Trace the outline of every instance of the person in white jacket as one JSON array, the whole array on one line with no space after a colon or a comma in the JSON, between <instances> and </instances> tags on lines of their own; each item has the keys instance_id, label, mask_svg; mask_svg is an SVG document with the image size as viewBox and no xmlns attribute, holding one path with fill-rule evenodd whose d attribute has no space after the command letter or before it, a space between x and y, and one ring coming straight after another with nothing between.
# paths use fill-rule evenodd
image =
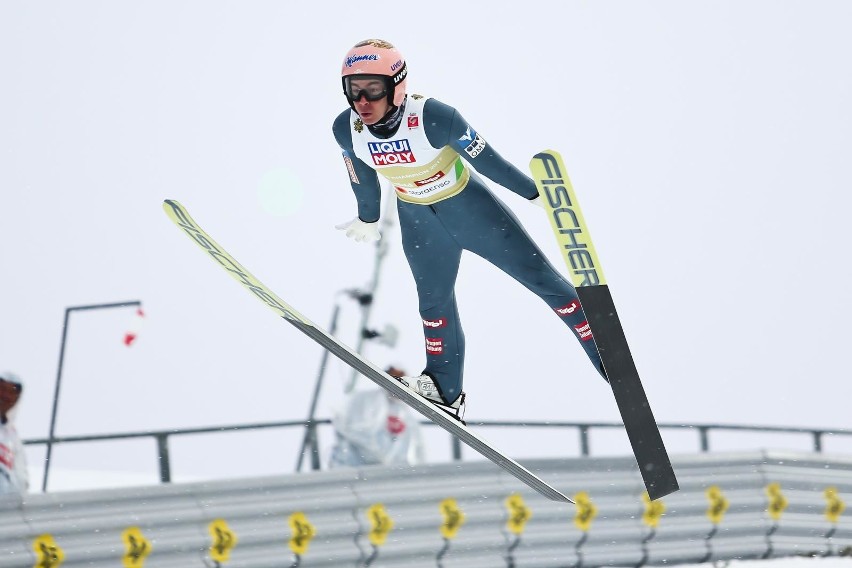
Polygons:
<instances>
[{"instance_id":1,"label":"person in white jacket","mask_svg":"<svg viewBox=\"0 0 852 568\"><path fill-rule=\"evenodd\" d=\"M24 493L28 491L29 481L23 444L14 425L15 408L19 401L23 390L23 381L15 374L7 371L0 373L0 494L9 493Z\"/></svg>"}]
</instances>

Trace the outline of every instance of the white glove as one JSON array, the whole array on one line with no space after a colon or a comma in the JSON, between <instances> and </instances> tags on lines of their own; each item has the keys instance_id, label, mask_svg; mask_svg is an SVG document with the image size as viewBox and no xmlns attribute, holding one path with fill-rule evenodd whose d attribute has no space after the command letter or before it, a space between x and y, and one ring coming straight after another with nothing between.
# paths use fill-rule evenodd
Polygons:
<instances>
[{"instance_id":1,"label":"white glove","mask_svg":"<svg viewBox=\"0 0 852 568\"><path fill-rule=\"evenodd\" d=\"M378 221L370 223L364 222L357 217L352 220L335 226L336 229L346 231L346 236L353 239L358 242L377 242L381 237L378 227Z\"/></svg>"},{"instance_id":2,"label":"white glove","mask_svg":"<svg viewBox=\"0 0 852 568\"><path fill-rule=\"evenodd\" d=\"M546 208L541 197L541 195L540 195L535 198L529 201L533 204L543 209L547 209Z\"/></svg>"}]
</instances>

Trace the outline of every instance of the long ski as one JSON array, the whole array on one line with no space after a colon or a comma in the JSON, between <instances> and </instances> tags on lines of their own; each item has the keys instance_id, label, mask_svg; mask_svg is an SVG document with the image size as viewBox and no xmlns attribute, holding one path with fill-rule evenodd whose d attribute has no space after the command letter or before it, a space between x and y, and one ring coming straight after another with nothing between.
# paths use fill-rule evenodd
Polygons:
<instances>
[{"instance_id":1,"label":"long ski","mask_svg":"<svg viewBox=\"0 0 852 568\"><path fill-rule=\"evenodd\" d=\"M531 161L530 168L543 201L562 256L575 286L612 389L645 485L651 499L657 499L678 490L678 483L632 356L610 292L577 199L560 154L552 150L546 150L535 155Z\"/></svg>"},{"instance_id":2,"label":"long ski","mask_svg":"<svg viewBox=\"0 0 852 568\"><path fill-rule=\"evenodd\" d=\"M406 389L396 380L302 315L294 308L279 297L256 278L211 238L190 216L185 208L175 200L166 200L162 206L171 220L219 265L258 299L273 311L330 352L372 381L406 403L415 410L455 436L470 447L548 499L555 501L574 503L571 499L545 482L526 468L502 453L463 424Z\"/></svg>"}]
</instances>

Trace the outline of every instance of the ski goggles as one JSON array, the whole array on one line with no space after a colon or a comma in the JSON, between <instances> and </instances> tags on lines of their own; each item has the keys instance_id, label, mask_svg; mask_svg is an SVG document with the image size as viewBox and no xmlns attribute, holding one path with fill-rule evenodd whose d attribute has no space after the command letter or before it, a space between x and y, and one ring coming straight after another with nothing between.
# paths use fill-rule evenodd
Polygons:
<instances>
[{"instance_id":1,"label":"ski goggles","mask_svg":"<svg viewBox=\"0 0 852 568\"><path fill-rule=\"evenodd\" d=\"M382 99L388 96L390 79L386 76L381 75L359 74L343 77L343 82L344 92L349 101L356 102L365 97L367 101L374 102Z\"/></svg>"}]
</instances>

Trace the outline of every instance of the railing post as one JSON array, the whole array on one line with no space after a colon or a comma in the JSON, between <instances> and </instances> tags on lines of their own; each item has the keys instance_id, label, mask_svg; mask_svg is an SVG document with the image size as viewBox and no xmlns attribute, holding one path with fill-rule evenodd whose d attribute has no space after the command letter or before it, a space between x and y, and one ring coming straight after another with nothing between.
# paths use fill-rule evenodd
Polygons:
<instances>
[{"instance_id":1,"label":"railing post","mask_svg":"<svg viewBox=\"0 0 852 568\"><path fill-rule=\"evenodd\" d=\"M462 452L461 443L459 439L455 436L451 434L452 447L452 451L453 461L462 461Z\"/></svg>"},{"instance_id":2,"label":"railing post","mask_svg":"<svg viewBox=\"0 0 852 568\"><path fill-rule=\"evenodd\" d=\"M64 317L61 340L60 352L56 378L51 416L42 483L42 492L47 492L48 479L50 470L53 444L55 440L55 429L57 417L58 405L63 368L66 342L70 321L70 315L73 311L106 309L113 308L133 306L141 306L141 302L137 300L132 301L104 304L77 306L66 308Z\"/></svg>"},{"instance_id":3,"label":"railing post","mask_svg":"<svg viewBox=\"0 0 852 568\"><path fill-rule=\"evenodd\" d=\"M701 452L705 453L709 452L709 427L705 426L698 426L700 437Z\"/></svg>"},{"instance_id":4,"label":"railing post","mask_svg":"<svg viewBox=\"0 0 852 568\"><path fill-rule=\"evenodd\" d=\"M311 456L311 466L313 471L319 471L321 468L319 453L317 430L315 420L309 420L308 428L310 440L309 441Z\"/></svg>"},{"instance_id":5,"label":"railing post","mask_svg":"<svg viewBox=\"0 0 852 568\"><path fill-rule=\"evenodd\" d=\"M822 437L825 432L819 431L813 431L814 443L814 450L817 454L822 452Z\"/></svg>"},{"instance_id":6,"label":"railing post","mask_svg":"<svg viewBox=\"0 0 852 568\"><path fill-rule=\"evenodd\" d=\"M590 455L589 434L589 425L579 425L578 427L580 436L580 440L581 454L583 457L587 457Z\"/></svg>"},{"instance_id":7,"label":"railing post","mask_svg":"<svg viewBox=\"0 0 852 568\"><path fill-rule=\"evenodd\" d=\"M168 445L168 434L158 434L156 436L158 451L160 478L161 483L171 483L169 448Z\"/></svg>"},{"instance_id":8,"label":"railing post","mask_svg":"<svg viewBox=\"0 0 852 568\"><path fill-rule=\"evenodd\" d=\"M321 391L322 384L329 355L329 351L324 349L322 352L320 365L309 410L307 421L305 425L305 431L297 460L295 471L300 473L306 449L312 439L310 430L312 422L315 418L316 409ZM336 334L337 322L340 309L339 304L335 304L329 327L329 334L332 335ZM312 446L310 451L314 452L315 446ZM318 470L318 467L313 468ZM314 442L316 436L314 435Z\"/></svg>"}]
</instances>

